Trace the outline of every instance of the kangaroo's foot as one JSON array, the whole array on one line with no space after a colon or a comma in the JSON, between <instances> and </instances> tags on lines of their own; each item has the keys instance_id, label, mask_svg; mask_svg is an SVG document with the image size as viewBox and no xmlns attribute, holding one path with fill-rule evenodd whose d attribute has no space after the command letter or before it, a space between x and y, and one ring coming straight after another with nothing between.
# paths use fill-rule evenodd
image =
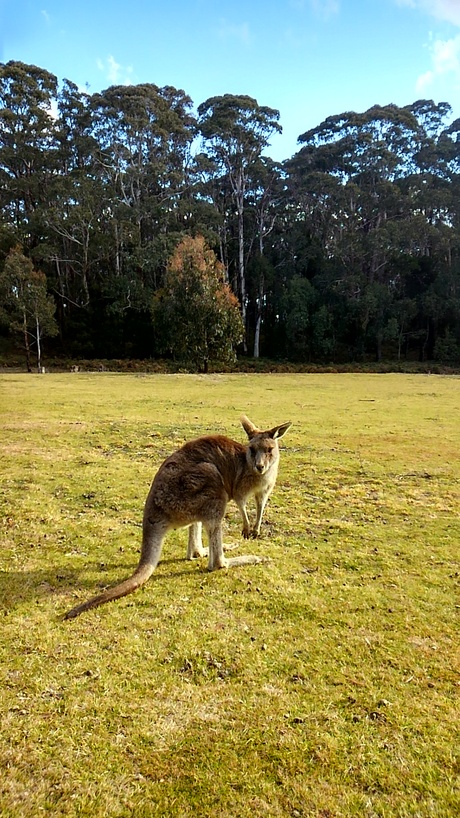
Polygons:
<instances>
[{"instance_id":1,"label":"kangaroo's foot","mask_svg":"<svg viewBox=\"0 0 460 818\"><path fill-rule=\"evenodd\" d=\"M197 559L209 556L209 549L203 547L199 550L195 548L194 552L187 556L188 559ZM237 549L240 544L238 543L233 543L229 544L224 544L223 548L225 552L231 551Z\"/></svg>"},{"instance_id":2,"label":"kangaroo's foot","mask_svg":"<svg viewBox=\"0 0 460 818\"><path fill-rule=\"evenodd\" d=\"M202 548L196 548L192 551L188 551L187 554L187 559L192 560L201 558L209 556L208 555L208 548L200 547Z\"/></svg>"},{"instance_id":3,"label":"kangaroo's foot","mask_svg":"<svg viewBox=\"0 0 460 818\"><path fill-rule=\"evenodd\" d=\"M230 568L245 565L266 563L271 562L271 558L252 555L243 555L234 557L222 560L219 564L212 567L208 570L214 570L222 568Z\"/></svg>"},{"instance_id":4,"label":"kangaroo's foot","mask_svg":"<svg viewBox=\"0 0 460 818\"><path fill-rule=\"evenodd\" d=\"M258 564L271 562L271 558L265 556L247 555L243 555L227 559L228 567L234 567L242 565L253 564Z\"/></svg>"}]
</instances>

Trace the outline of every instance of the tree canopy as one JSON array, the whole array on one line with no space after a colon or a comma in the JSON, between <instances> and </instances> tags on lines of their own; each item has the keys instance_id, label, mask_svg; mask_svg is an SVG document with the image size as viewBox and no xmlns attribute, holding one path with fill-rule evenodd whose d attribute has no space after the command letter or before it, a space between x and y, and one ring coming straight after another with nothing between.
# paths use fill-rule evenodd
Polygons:
<instances>
[{"instance_id":1,"label":"tree canopy","mask_svg":"<svg viewBox=\"0 0 460 818\"><path fill-rule=\"evenodd\" d=\"M184 90L149 83L110 87L95 95L82 91L70 80L60 81L46 70L14 61L0 66L0 274L6 283L14 254L19 251L39 278L58 331L46 344L54 354L84 357L130 357L185 356L198 367L222 353L222 339L228 336L227 354L238 343L239 353L306 361L340 361L405 357L460 362L460 120L453 120L450 105L422 99L404 107L373 105L368 111L335 113L299 136L299 150L282 164L269 159L270 139L281 130L279 112L246 95L223 94L195 106ZM188 307L184 293L198 293L206 281L215 287L222 314L208 313L208 322L218 321L221 342L201 346L207 306L203 288L186 320L196 320L197 333L180 333L176 314L174 340L166 312ZM2 286L3 334L12 329L11 288ZM183 275L196 275L191 291L186 289ZM241 324L233 325L234 303L238 303ZM224 314L233 318L224 331Z\"/></svg>"},{"instance_id":2,"label":"tree canopy","mask_svg":"<svg viewBox=\"0 0 460 818\"><path fill-rule=\"evenodd\" d=\"M243 339L244 329L237 299L225 281L223 266L201 236L194 237L186 236L179 243L169 261L163 287L155 293L152 305L152 317L157 336L157 346L160 350L169 352L180 360L194 363L199 370L207 373L210 361L232 363L235 359L235 347Z\"/></svg>"}]
</instances>

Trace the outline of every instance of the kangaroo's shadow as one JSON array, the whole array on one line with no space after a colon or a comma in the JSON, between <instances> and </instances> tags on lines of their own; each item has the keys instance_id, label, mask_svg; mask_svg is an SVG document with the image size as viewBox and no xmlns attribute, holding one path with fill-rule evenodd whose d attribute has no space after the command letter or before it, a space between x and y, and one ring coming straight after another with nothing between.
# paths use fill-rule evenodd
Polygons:
<instances>
[{"instance_id":1,"label":"kangaroo's shadow","mask_svg":"<svg viewBox=\"0 0 460 818\"><path fill-rule=\"evenodd\" d=\"M0 611L9 612L24 603L29 603L34 600L38 603L53 595L78 592L83 599L85 595L89 597L100 593L101 589L115 585L130 576L136 568L137 562L114 563L101 565L100 561L93 561L82 567L75 568L50 566L49 568L29 571L0 571ZM196 571L197 566L206 567L206 560L197 560L192 563L183 557L165 559L160 562L149 582L168 582L172 579L180 579ZM174 570L174 566L181 566L179 570Z\"/></svg>"}]
</instances>

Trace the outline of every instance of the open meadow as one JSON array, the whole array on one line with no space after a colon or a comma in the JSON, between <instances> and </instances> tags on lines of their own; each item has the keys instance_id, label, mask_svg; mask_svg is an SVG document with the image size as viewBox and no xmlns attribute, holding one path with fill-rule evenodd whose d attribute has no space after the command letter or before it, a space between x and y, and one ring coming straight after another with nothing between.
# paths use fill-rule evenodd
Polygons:
<instances>
[{"instance_id":1,"label":"open meadow","mask_svg":"<svg viewBox=\"0 0 460 818\"><path fill-rule=\"evenodd\" d=\"M459 658L460 434L460 377L390 374L145 375L69 373L44 375L0 374L1 539L0 544L0 816L32 818L42 815L102 818L254 818L456 818L460 813L460 663ZM208 574L205 561L185 561L186 531L168 534L159 566L147 585L134 594L65 622L62 614L104 587L127 577L137 564L144 500L160 461L186 440L213 431L246 440L238 419L243 411L262 428L291 420L294 424L282 440L279 479L266 510L260 540L243 542L238 509L230 504L225 522L225 541L240 544L238 552L268 555L272 561Z\"/></svg>"}]
</instances>

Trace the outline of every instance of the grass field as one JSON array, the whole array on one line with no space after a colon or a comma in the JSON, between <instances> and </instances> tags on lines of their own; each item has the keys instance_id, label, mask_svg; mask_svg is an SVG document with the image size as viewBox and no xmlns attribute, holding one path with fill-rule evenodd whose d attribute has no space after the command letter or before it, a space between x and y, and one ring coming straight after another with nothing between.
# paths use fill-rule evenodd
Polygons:
<instances>
[{"instance_id":1,"label":"grass field","mask_svg":"<svg viewBox=\"0 0 460 818\"><path fill-rule=\"evenodd\" d=\"M459 708L460 378L430 375L132 375L128 374L0 375L1 456L0 631L0 816L34 818L39 815L109 817L334 818L456 818L460 813ZM269 555L272 562L209 574L205 563L185 562L186 531L169 534L160 565L147 585L133 595L64 623L64 612L104 587L126 577L137 563L143 503L155 470L164 457L188 438L213 431L244 440L238 418L243 411L261 427L292 420L293 426L283 440L279 480L266 512L262 540L241 544L240 551ZM229 544L241 541L237 508L229 505L224 534Z\"/></svg>"}]
</instances>

